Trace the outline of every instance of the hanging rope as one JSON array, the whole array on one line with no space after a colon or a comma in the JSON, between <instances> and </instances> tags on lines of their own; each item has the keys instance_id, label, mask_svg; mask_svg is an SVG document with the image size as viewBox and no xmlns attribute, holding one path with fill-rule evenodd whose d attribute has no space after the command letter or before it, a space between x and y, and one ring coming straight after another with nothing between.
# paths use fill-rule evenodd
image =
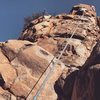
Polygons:
<instances>
[{"instance_id":1,"label":"hanging rope","mask_svg":"<svg viewBox=\"0 0 100 100\"><path fill-rule=\"evenodd\" d=\"M52 72L55 67L55 66L58 62L66 49L69 43L69 42L73 37L78 27L79 23L76 25L76 27L71 36L69 39L69 41L68 41L63 49L60 54L56 61L51 69L47 74L43 82L37 91L33 99L33 100L37 100L38 95L39 97L40 92L45 85L45 84ZM26 98L27 99L35 87L38 83L39 81L42 77L48 68L52 63L53 61L54 63L54 59L57 57L55 55L53 58L46 69L45 70L44 72L40 77L34 86L29 93ZM66 40L67 42L67 37ZM81 15L81 17L82 17L82 16Z\"/></svg>"},{"instance_id":2,"label":"hanging rope","mask_svg":"<svg viewBox=\"0 0 100 100\"><path fill-rule=\"evenodd\" d=\"M38 80L32 88L31 90L26 97L26 100L31 93L40 80L48 68L56 57L57 56L54 56L50 63L48 65L43 74L42 73Z\"/></svg>"},{"instance_id":3,"label":"hanging rope","mask_svg":"<svg viewBox=\"0 0 100 100\"><path fill-rule=\"evenodd\" d=\"M48 74L47 73L46 77L38 90L33 99L33 100L37 100L38 95L39 97L40 92L45 85L45 84L49 77L52 73L53 70L60 59L64 52L69 43L68 41L65 46L61 52L58 58L54 64L52 68ZM69 39L69 40L73 37L76 30L75 30ZM67 41L67 38L66 39Z\"/></svg>"}]
</instances>

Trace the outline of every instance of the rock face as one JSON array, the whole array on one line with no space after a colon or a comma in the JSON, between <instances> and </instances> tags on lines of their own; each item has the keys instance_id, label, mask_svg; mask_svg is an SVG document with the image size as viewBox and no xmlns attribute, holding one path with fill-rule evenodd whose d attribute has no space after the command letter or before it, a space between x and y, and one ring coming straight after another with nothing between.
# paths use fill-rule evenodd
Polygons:
<instances>
[{"instance_id":1,"label":"rock face","mask_svg":"<svg viewBox=\"0 0 100 100\"><path fill-rule=\"evenodd\" d=\"M48 18L46 16L42 17L39 18L31 22L31 26L29 25L26 30L22 30L24 31L20 37L20 39L24 39L32 41L36 41L40 38L43 38L44 36L51 37L67 37L73 33L73 30L75 30L74 34L75 33L74 37L80 39L84 39L85 37L87 38L94 33L95 34L96 34L95 29L99 30L97 29L99 28L95 26L97 25L96 19L96 15L95 8L92 6L81 4L79 5L74 6L70 13L68 14L61 14L56 16L52 16ZM82 12L82 14L81 15L78 13ZM76 28L77 25L77 30ZM93 32L90 32L91 31Z\"/></svg>"},{"instance_id":2,"label":"rock face","mask_svg":"<svg viewBox=\"0 0 100 100\"><path fill-rule=\"evenodd\" d=\"M2 58L5 60L1 60L0 69L1 78L2 78L1 82L4 82L1 84L3 88L8 90L12 93L17 97L25 99L33 86L35 86L35 85L40 77L44 72L47 69L48 65L53 58L54 56L42 48L37 45L36 43L32 43L27 41L14 40L10 40L5 43L2 44L1 49L2 49L0 53ZM55 81L59 75L65 67L60 61L58 66L58 64L56 65L58 68L57 70L56 68L53 79L49 80L51 82ZM40 84L37 84L37 87L34 87L35 91L36 93L36 91L39 87L43 80L38 83ZM54 93L49 95L52 97L54 94ZM29 100L33 98L34 94L32 94L32 98L29 99ZM49 66L51 67L54 65L52 64ZM43 95L46 96L46 95L47 94ZM57 73L55 72L58 71ZM6 68L6 72L5 70Z\"/></svg>"},{"instance_id":3,"label":"rock face","mask_svg":"<svg viewBox=\"0 0 100 100\"><path fill-rule=\"evenodd\" d=\"M92 48L99 36L98 31L99 33L99 28L97 24L95 8L93 6L81 4L73 7L69 14L61 14L56 16L46 17L48 16L41 17L31 22L31 26L27 26L27 29L24 30L19 39L24 40L28 40L34 42L34 41L38 43L38 45L45 49L54 55L57 55L61 52L67 41L68 45L68 46L65 51L61 60L69 66L71 65L76 67L81 66L85 63L86 60L89 56ZM72 39L68 39L72 36L70 35L74 35ZM82 12L82 14L81 15L78 13Z\"/></svg>"},{"instance_id":4,"label":"rock face","mask_svg":"<svg viewBox=\"0 0 100 100\"><path fill-rule=\"evenodd\" d=\"M78 75L75 81L74 85L73 92L71 100L100 100L100 94L99 96L100 89L100 85L99 87L100 82L100 78L99 80L100 74L100 41L99 41L96 46L95 46L91 55L88 61L89 62L85 64L83 68L83 69L78 72Z\"/></svg>"},{"instance_id":5,"label":"rock face","mask_svg":"<svg viewBox=\"0 0 100 100\"><path fill-rule=\"evenodd\" d=\"M36 97L37 100L45 100L43 99L50 100L100 100L99 93L99 87L100 79L99 81L100 53L100 42L97 43L98 40L100 40L100 18L96 14L95 7L90 5L82 4L78 5L75 5L72 9L69 14L63 13L65 14L60 14L55 16L49 15L45 15L38 18L32 21L23 31L21 35L18 40L9 40L0 44L0 100L32 100ZM62 51L67 43L67 46L61 56L59 60L57 60Z\"/></svg>"},{"instance_id":6,"label":"rock face","mask_svg":"<svg viewBox=\"0 0 100 100\"><path fill-rule=\"evenodd\" d=\"M83 15L84 13L85 16L96 17L96 12L95 7L91 5L81 4L80 5L76 5L72 8L71 13L75 15Z\"/></svg>"},{"instance_id":7,"label":"rock face","mask_svg":"<svg viewBox=\"0 0 100 100\"><path fill-rule=\"evenodd\" d=\"M56 92L58 97L57 100L71 100L72 92L73 92L73 88L75 80L76 77L78 73L78 69L76 68L69 68L69 69L67 72L65 68L63 71L63 72L59 78L55 83L55 87L54 85L55 89Z\"/></svg>"}]
</instances>

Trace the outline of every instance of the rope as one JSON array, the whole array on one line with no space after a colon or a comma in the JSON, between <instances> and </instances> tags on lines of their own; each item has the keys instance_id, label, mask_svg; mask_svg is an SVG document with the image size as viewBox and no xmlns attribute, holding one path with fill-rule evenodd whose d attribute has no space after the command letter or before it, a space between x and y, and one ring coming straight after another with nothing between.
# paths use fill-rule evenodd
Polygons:
<instances>
[{"instance_id":1,"label":"rope","mask_svg":"<svg viewBox=\"0 0 100 100\"><path fill-rule=\"evenodd\" d=\"M31 90L26 97L26 100L31 93L35 87L42 77L48 68L56 57L55 55L48 65L43 74L42 73L38 80L32 88Z\"/></svg>"},{"instance_id":2,"label":"rope","mask_svg":"<svg viewBox=\"0 0 100 100\"><path fill-rule=\"evenodd\" d=\"M69 43L69 41L68 41L65 46L63 50L61 52L58 58L54 64L54 65L46 76L43 82L37 91L33 99L33 100L37 100L37 98L39 95L41 90L45 85L45 84L52 72L55 67L55 66L58 62L63 54ZM42 74L39 79L29 93L26 98L26 100L31 93L41 78L44 74L43 74ZM69 39L69 40L72 39L72 38L74 35L78 26L78 25L77 23L76 27L71 36ZM55 55L53 58L46 69L45 69L44 73L45 73L48 68L56 57ZM67 42L67 37L66 40ZM82 17L82 16L81 15L81 17Z\"/></svg>"},{"instance_id":3,"label":"rope","mask_svg":"<svg viewBox=\"0 0 100 100\"><path fill-rule=\"evenodd\" d=\"M37 98L39 95L41 90L45 85L45 84L52 72L55 67L56 63L57 64L65 50L69 43L70 42L67 42L64 48L61 52L61 53L58 58L56 62L53 67L47 75L40 87L34 97L33 100L37 100ZM69 39L71 39L73 37L76 30L75 30ZM67 41L67 38L66 39Z\"/></svg>"}]
</instances>

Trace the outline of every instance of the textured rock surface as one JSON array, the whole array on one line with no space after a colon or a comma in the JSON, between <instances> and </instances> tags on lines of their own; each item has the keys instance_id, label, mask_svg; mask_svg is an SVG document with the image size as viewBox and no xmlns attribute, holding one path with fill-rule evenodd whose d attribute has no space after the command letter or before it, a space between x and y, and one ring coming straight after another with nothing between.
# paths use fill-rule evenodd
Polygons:
<instances>
[{"instance_id":1,"label":"textured rock surface","mask_svg":"<svg viewBox=\"0 0 100 100\"><path fill-rule=\"evenodd\" d=\"M10 91L12 93L17 97L21 99L21 98L25 99L32 88L36 83L40 77L44 72L53 58L54 56L47 51L42 48L35 43L27 42L29 41L14 40L10 40L5 43L2 44L1 49L2 53L1 51L0 54L3 59L1 59L0 67L1 81L1 87L5 89L6 90ZM57 80L65 66L63 63L59 62L60 63L56 65L57 67L52 75L51 79L49 79L48 84L45 89L46 91L45 95L44 92L42 93L44 97L43 98L47 96L48 95L48 96L57 98L56 93L54 91L53 85L55 84L55 80ZM45 78L46 75L44 75L44 77L34 89L36 91L32 93L29 99L29 100L33 100L32 99L39 87L42 83ZM50 89L49 90L50 84L52 88ZM52 64L49 66L51 67L54 65ZM5 70L6 68L6 72ZM49 95L47 94L49 93ZM49 69L50 71L50 68Z\"/></svg>"},{"instance_id":2,"label":"textured rock surface","mask_svg":"<svg viewBox=\"0 0 100 100\"><path fill-rule=\"evenodd\" d=\"M73 94L71 100L99 100L100 98L99 91L100 93L100 85L99 87L100 81L100 77L99 79L100 75L100 41L99 41L96 46L95 46L91 55L89 59L88 58L88 63L86 63L83 68L83 69L78 72L78 75L75 81L74 85Z\"/></svg>"},{"instance_id":3,"label":"textured rock surface","mask_svg":"<svg viewBox=\"0 0 100 100\"><path fill-rule=\"evenodd\" d=\"M69 14L61 14L56 16L46 17L47 16L41 17L31 22L31 26L27 26L27 29L24 30L19 39L32 41L36 41L38 44L38 45L55 55L59 54L59 53L63 48L67 41L68 45L68 46L65 51L65 52L60 60L67 64L67 66L74 66L78 67L83 65L88 57L89 57L91 51L96 41L99 37L99 30L100 32L97 22L95 7L93 6L81 4L73 7ZM73 38L69 40L70 36L74 33Z\"/></svg>"},{"instance_id":4,"label":"textured rock surface","mask_svg":"<svg viewBox=\"0 0 100 100\"><path fill-rule=\"evenodd\" d=\"M69 68L68 72L67 70L66 72L66 69L65 69L59 78L56 82L54 88L55 86L55 90L58 96L57 100L67 100L65 99L70 100L71 100L72 93L73 89L73 86L75 81L76 75L77 77L78 69L76 68Z\"/></svg>"},{"instance_id":5,"label":"textured rock surface","mask_svg":"<svg viewBox=\"0 0 100 100\"><path fill-rule=\"evenodd\" d=\"M60 60L63 61L66 66L74 66L78 67L83 65L85 62L87 58L90 54L90 51L87 49L85 44L83 44L81 40L75 39L71 39L71 41L68 37L67 39L65 38L56 38L56 40L52 40L51 38L49 39L45 39L41 41L38 42L38 46L39 45L45 49L58 57L58 56L63 49L66 44L67 41L68 45Z\"/></svg>"},{"instance_id":6,"label":"textured rock surface","mask_svg":"<svg viewBox=\"0 0 100 100\"><path fill-rule=\"evenodd\" d=\"M83 14L85 15L73 14L74 10L73 8L70 14L61 14L56 16L52 16L49 18L44 18L46 17L41 18L43 20L41 21L38 21L39 20L41 19L37 19L36 18L37 22L38 23L35 23L36 21L32 21L33 25L30 27L28 28L30 29L24 30L24 31L21 36L20 39L27 39L31 40L32 39L33 41L39 38L43 38L45 35L48 36L54 36L52 37L59 36L63 36L63 35L67 36L71 34L72 34L73 31L76 27L77 25L77 30L75 31L75 35L77 39L78 37L82 39L84 39L86 36L91 34L92 33L87 31L94 31L92 30L96 31L92 28L96 28L94 29L98 28L94 26L96 26L96 15L92 16L91 13L88 12L88 14L88 15ZM84 9L86 9L88 11L88 7L90 7L92 13L97 13L93 10L95 10L94 6L93 8L91 7L88 5L83 6L79 5L79 7L77 6L75 7L79 9L76 9L76 10L78 13L81 9L83 13L85 13ZM35 30L37 31L34 31Z\"/></svg>"},{"instance_id":7,"label":"textured rock surface","mask_svg":"<svg viewBox=\"0 0 100 100\"><path fill-rule=\"evenodd\" d=\"M63 13L65 14L61 14L54 16L49 15L47 16L42 16L32 21L29 24L23 31L21 35L18 40L11 40L4 42L0 43L0 100L33 100L33 98L37 93L40 89L40 95L38 95L37 100L93 100L100 100L99 91L100 93L100 78L99 80L100 74L99 70L100 64L100 42L97 43L98 40L100 40L100 19L96 14L95 7L90 5L82 4L78 5L75 5L72 9L69 14ZM60 54L66 44L67 42L67 47L56 65L55 64L56 61ZM40 88L43 83L49 72L50 71L51 71L51 73L42 90ZM48 66L51 61L54 57L54 61ZM52 68L55 65L53 72ZM72 36L73 34L73 38L69 38ZM34 89L31 91L32 87Z\"/></svg>"}]
</instances>

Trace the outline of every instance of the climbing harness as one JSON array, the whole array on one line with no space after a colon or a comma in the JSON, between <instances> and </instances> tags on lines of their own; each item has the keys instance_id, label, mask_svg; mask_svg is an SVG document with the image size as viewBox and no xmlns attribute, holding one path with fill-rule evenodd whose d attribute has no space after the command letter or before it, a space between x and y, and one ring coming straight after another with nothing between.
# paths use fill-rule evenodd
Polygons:
<instances>
[{"instance_id":1,"label":"climbing harness","mask_svg":"<svg viewBox=\"0 0 100 100\"><path fill-rule=\"evenodd\" d=\"M48 80L49 77L52 73L56 65L59 61L61 57L66 49L69 43L69 42L73 37L78 27L79 23L76 25L76 27L69 39L69 40L66 44L62 51L61 52L59 56L56 60L56 62L54 62L54 61L56 57L55 55L47 67L44 72L40 77L39 79L29 93L26 98L27 99L33 90L40 80L48 68L52 63L54 63L53 66L47 74L43 82L37 91L33 99L33 100L37 100L37 98L40 94L41 91L45 85L47 80ZM67 37L66 40L67 42ZM82 17L81 15L80 17Z\"/></svg>"}]
</instances>

